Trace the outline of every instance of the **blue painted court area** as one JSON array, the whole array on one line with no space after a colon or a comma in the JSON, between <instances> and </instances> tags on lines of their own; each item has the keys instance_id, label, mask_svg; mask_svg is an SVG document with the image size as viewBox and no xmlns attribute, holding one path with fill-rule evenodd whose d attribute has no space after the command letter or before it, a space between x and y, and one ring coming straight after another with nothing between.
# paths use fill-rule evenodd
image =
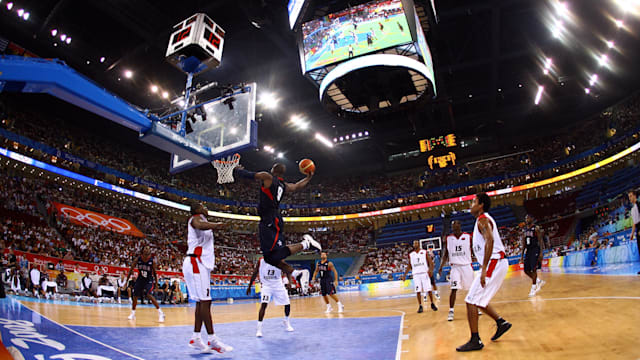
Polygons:
<instances>
[{"instance_id":1,"label":"blue painted court area","mask_svg":"<svg viewBox=\"0 0 640 360\"><path fill-rule=\"evenodd\" d=\"M255 338L256 321L249 321L214 325L216 332L224 342L234 347L234 351L227 354L200 354L186 346L192 331L190 326L124 328L72 326L67 327L56 323L23 306L12 298L0 299L0 324L3 344L8 347L14 347L27 359L91 359L95 360L116 359L198 359L202 358L231 359L298 359L302 358L327 359L395 359L401 320L401 316L358 318L306 319L292 318L291 322L296 331L290 333L285 331L280 319L266 319L263 328L264 338ZM76 354L70 357L61 357L60 354Z\"/></svg>"}]
</instances>

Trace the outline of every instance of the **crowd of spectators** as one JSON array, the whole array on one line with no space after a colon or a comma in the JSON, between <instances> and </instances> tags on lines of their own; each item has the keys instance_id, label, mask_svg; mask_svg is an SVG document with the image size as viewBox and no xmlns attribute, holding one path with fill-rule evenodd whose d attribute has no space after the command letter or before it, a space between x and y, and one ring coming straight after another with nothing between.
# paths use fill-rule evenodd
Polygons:
<instances>
[{"instance_id":1,"label":"crowd of spectators","mask_svg":"<svg viewBox=\"0 0 640 360\"><path fill-rule=\"evenodd\" d=\"M406 193L483 178L488 178L535 168L545 164L550 164L602 144L615 135L625 134L637 127L640 110L640 97L637 93L625 101L604 111L561 135L524 141L512 149L514 153L529 150L533 152L491 161L482 161L438 172L429 172L419 169L395 175L370 175L359 177L332 178L314 182L302 191L290 194L286 202L297 204L327 203L339 201L367 199ZM90 133L87 129L41 113L26 110L19 106L8 106L8 118L2 120L3 126L11 131L77 156L148 181L201 195L250 203L257 202L258 191L255 186L248 186L242 181L224 185L215 184L216 173L212 167L200 167L181 174L170 175L166 169L166 162L159 151L139 148L146 145L126 143L122 140L106 138ZM438 193L409 197L403 199L335 208L286 209L287 215L301 216L318 215L339 212L358 212L376 210L396 204L400 201L409 204L437 198L462 195L469 190L465 188L459 188ZM527 173L517 177L502 179L474 187L489 190L544 178L566 170L590 163L624 148L632 138L612 145L604 151L575 161L564 166L536 173ZM5 145L43 160L124 186L145 188L95 171L72 162L64 161L4 139ZM255 207L225 206L216 204L213 208L243 214L255 214Z\"/></svg>"},{"instance_id":2,"label":"crowd of spectators","mask_svg":"<svg viewBox=\"0 0 640 360\"><path fill-rule=\"evenodd\" d=\"M145 245L150 246L156 256L158 271L180 271L185 250L184 239L186 239L186 218L174 219L161 212L153 212L130 206L122 202L69 187L61 187L40 179L33 179L3 174L0 177L0 200L2 204L0 211L0 223L5 247L37 254L79 261L83 261L123 267L128 267ZM251 275L252 259L258 246L255 234L246 234L229 231L216 231L217 265L215 273L224 274ZM48 217L46 211L40 214L37 209L38 199L42 200L42 205L45 209L48 202L54 201L126 219L138 227L147 236L143 238L121 234L98 227L76 225L54 211Z\"/></svg>"}]
</instances>

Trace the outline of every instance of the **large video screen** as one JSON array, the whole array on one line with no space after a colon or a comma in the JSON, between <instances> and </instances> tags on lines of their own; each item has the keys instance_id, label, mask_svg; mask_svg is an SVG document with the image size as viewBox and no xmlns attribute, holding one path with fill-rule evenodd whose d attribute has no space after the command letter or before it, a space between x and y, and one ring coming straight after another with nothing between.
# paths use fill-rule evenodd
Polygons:
<instances>
[{"instance_id":1,"label":"large video screen","mask_svg":"<svg viewBox=\"0 0 640 360\"><path fill-rule=\"evenodd\" d=\"M433 84L433 89L435 94L437 94L435 83L435 75L434 71L432 58L430 50L426 40L425 35L418 16L416 11L415 13L415 18L417 30L417 37L418 49L420 53L423 58L429 72L430 79Z\"/></svg>"},{"instance_id":2,"label":"large video screen","mask_svg":"<svg viewBox=\"0 0 640 360\"><path fill-rule=\"evenodd\" d=\"M289 18L290 28L293 29L299 16L303 6L306 0L289 0L288 5L288 12Z\"/></svg>"},{"instance_id":3,"label":"large video screen","mask_svg":"<svg viewBox=\"0 0 640 360\"><path fill-rule=\"evenodd\" d=\"M378 0L347 9L306 23L302 24L304 60L305 72L360 55L407 43L412 41L411 33L402 4L400 0Z\"/></svg>"}]
</instances>

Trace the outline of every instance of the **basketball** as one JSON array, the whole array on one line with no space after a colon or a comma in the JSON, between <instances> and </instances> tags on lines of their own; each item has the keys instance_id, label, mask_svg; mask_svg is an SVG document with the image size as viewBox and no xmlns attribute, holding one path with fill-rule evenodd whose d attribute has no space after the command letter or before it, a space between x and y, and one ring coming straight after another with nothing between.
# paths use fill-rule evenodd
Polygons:
<instances>
[{"instance_id":1,"label":"basketball","mask_svg":"<svg viewBox=\"0 0 640 360\"><path fill-rule=\"evenodd\" d=\"M315 173L315 165L312 160L308 159L304 159L299 162L299 170L301 173L306 175L310 173Z\"/></svg>"}]
</instances>

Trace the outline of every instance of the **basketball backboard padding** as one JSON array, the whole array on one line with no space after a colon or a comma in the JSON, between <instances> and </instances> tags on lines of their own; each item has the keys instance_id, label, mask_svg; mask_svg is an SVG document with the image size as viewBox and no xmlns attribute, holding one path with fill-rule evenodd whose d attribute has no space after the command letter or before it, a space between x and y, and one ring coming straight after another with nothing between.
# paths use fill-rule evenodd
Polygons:
<instances>
[{"instance_id":1,"label":"basketball backboard padding","mask_svg":"<svg viewBox=\"0 0 640 360\"><path fill-rule=\"evenodd\" d=\"M179 155L181 158L185 158L200 164L211 161L211 151L205 147L193 142L177 133L163 124L158 122L153 122L151 128L145 133L140 135L140 140L146 143L171 153Z\"/></svg>"}]
</instances>

